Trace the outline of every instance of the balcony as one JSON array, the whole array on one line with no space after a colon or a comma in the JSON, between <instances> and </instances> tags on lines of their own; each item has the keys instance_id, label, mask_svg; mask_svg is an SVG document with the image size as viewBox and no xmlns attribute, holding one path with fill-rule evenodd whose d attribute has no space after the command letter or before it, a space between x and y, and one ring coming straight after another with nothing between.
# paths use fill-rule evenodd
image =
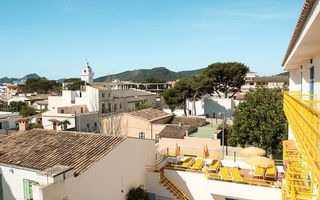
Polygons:
<instances>
[{"instance_id":1,"label":"balcony","mask_svg":"<svg viewBox=\"0 0 320 200\"><path fill-rule=\"evenodd\" d=\"M319 101L315 100L315 95L303 95L299 92L294 92L285 92L284 97L284 111L288 120L291 130L294 136L297 147L302 157L302 161L306 161L308 169L311 169L312 175L312 182L315 183L316 179L320 181L320 134L319 127L320 121L319 119L320 115L320 111L317 105ZM305 99L305 97L310 97L309 99Z\"/></svg>"}]
</instances>

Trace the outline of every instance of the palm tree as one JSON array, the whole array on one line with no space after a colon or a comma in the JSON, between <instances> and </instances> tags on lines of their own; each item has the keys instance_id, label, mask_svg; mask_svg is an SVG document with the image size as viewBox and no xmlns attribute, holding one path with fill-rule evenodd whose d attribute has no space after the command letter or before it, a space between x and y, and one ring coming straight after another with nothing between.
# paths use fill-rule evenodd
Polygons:
<instances>
[{"instance_id":1,"label":"palm tree","mask_svg":"<svg viewBox=\"0 0 320 200\"><path fill-rule=\"evenodd\" d=\"M61 130L67 130L67 126L71 124L69 120L62 120L64 121L59 121L58 125L61 126Z\"/></svg>"}]
</instances>

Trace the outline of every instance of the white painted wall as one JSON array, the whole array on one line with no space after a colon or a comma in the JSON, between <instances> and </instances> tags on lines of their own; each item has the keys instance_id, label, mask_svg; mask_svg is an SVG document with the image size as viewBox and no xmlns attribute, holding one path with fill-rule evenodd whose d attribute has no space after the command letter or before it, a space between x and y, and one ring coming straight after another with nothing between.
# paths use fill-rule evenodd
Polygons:
<instances>
[{"instance_id":1,"label":"white painted wall","mask_svg":"<svg viewBox=\"0 0 320 200\"><path fill-rule=\"evenodd\" d=\"M0 164L0 174L2 174L3 199L6 200L24 200L23 179L25 179L33 181L38 182L38 178L37 171L34 170L14 168L15 167L5 166ZM12 169L12 173L10 172Z\"/></svg>"},{"instance_id":2,"label":"white painted wall","mask_svg":"<svg viewBox=\"0 0 320 200\"><path fill-rule=\"evenodd\" d=\"M212 194L230 197L236 199L243 199L274 200L281 200L281 189L272 188L268 187L252 186L244 184L235 183L220 181L211 180L207 180L203 174L182 171L170 170L165 170L165 175L180 189L190 198L196 200L213 200Z\"/></svg>"},{"instance_id":3,"label":"white painted wall","mask_svg":"<svg viewBox=\"0 0 320 200\"><path fill-rule=\"evenodd\" d=\"M137 187L140 185L146 185L146 165L155 165L155 141L151 140L146 140L131 138L127 138L114 149L101 159L93 164L88 170L76 177L72 176L66 176L66 179L61 178L55 179L54 183L52 183L53 179L49 177L46 181L43 176L38 175L36 171L25 169L18 169L0 165L0 172L2 175L2 180L4 196L4 200L23 200L23 179L27 179L39 183L39 184L33 186L32 190L34 195L34 200L61 200L66 198L70 200L107 199L124 199L128 191L133 187ZM8 170L13 169L13 174Z\"/></svg>"},{"instance_id":4,"label":"white painted wall","mask_svg":"<svg viewBox=\"0 0 320 200\"><path fill-rule=\"evenodd\" d=\"M211 118L214 111L216 114L216 118L218 113L225 113L227 118L231 118L233 116L233 112L234 106L235 104L233 99L229 98L214 98L210 96L207 96L203 98L202 99L195 102L195 106L193 105L193 102L188 100L187 103L187 110L191 110L191 114L194 115L207 115ZM196 110L196 114L194 111L194 106Z\"/></svg>"},{"instance_id":5,"label":"white painted wall","mask_svg":"<svg viewBox=\"0 0 320 200\"><path fill-rule=\"evenodd\" d=\"M185 116L184 111L183 109L175 109L173 113L174 115L179 116ZM168 114L172 114L171 109L167 108L166 108L161 109L165 112L170 113Z\"/></svg>"},{"instance_id":6,"label":"white painted wall","mask_svg":"<svg viewBox=\"0 0 320 200\"><path fill-rule=\"evenodd\" d=\"M147 180L146 187L148 192L153 193L157 195L157 198L163 197L169 200L175 200L177 199L166 187L161 184L160 185L159 178L159 173L157 172L147 171Z\"/></svg>"},{"instance_id":7,"label":"white painted wall","mask_svg":"<svg viewBox=\"0 0 320 200\"><path fill-rule=\"evenodd\" d=\"M132 138L128 138L120 144L114 149L88 169L88 170L76 177L68 179L43 187L43 193L40 199L49 200L56 200L62 197L71 200L104 199L124 199L128 191L133 187L137 187L140 185L146 185L146 172L145 165L154 165L155 159L155 144L153 140L144 140Z\"/></svg>"}]
</instances>

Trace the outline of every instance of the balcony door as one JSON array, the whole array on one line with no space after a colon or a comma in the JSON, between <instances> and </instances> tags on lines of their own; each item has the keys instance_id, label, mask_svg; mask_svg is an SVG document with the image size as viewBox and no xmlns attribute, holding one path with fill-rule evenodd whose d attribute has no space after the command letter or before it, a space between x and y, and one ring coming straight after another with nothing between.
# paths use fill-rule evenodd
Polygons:
<instances>
[{"instance_id":1,"label":"balcony door","mask_svg":"<svg viewBox=\"0 0 320 200\"><path fill-rule=\"evenodd\" d=\"M310 69L310 92L308 93L313 94L314 94L314 67L313 65ZM310 99L313 99L313 96L311 96Z\"/></svg>"}]
</instances>

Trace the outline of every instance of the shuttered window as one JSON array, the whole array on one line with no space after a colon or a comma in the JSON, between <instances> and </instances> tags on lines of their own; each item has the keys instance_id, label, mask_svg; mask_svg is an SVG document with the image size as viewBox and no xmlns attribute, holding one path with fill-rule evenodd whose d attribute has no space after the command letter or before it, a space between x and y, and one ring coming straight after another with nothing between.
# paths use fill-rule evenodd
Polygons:
<instances>
[{"instance_id":1,"label":"shuttered window","mask_svg":"<svg viewBox=\"0 0 320 200\"><path fill-rule=\"evenodd\" d=\"M33 199L32 190L32 185L35 183L31 181L26 179L23 179L23 183L24 195L24 199L27 200L31 200Z\"/></svg>"}]
</instances>

